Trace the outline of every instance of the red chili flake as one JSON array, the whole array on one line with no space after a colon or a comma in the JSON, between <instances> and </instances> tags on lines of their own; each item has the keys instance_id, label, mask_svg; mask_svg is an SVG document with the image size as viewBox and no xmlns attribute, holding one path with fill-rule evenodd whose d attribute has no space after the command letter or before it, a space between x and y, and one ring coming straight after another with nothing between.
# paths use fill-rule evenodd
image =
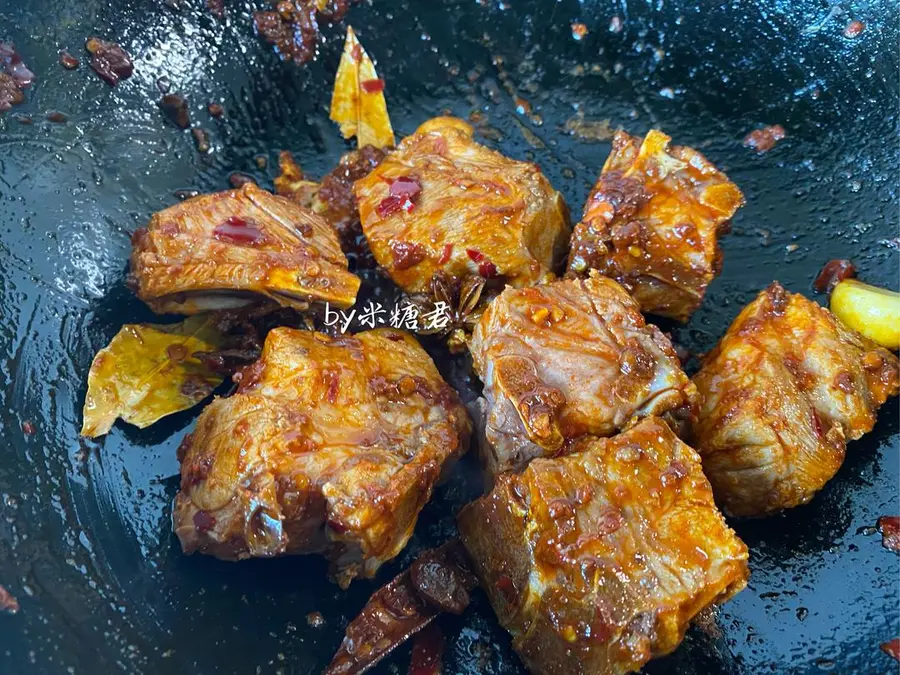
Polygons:
<instances>
[{"instance_id":1,"label":"red chili flake","mask_svg":"<svg viewBox=\"0 0 900 675\"><path fill-rule=\"evenodd\" d=\"M445 640L443 634L437 624L432 623L416 636L413 643L409 671L409 675L441 675L443 656L445 649Z\"/></svg>"},{"instance_id":2,"label":"red chili flake","mask_svg":"<svg viewBox=\"0 0 900 675\"><path fill-rule=\"evenodd\" d=\"M900 638L896 638L880 645L881 650L898 661L900 661Z\"/></svg>"},{"instance_id":3,"label":"red chili flake","mask_svg":"<svg viewBox=\"0 0 900 675\"><path fill-rule=\"evenodd\" d=\"M856 268L850 260L844 259L835 259L830 261L824 266L815 280L813 285L815 290L820 293L830 293L839 282L856 276Z\"/></svg>"},{"instance_id":4,"label":"red chili flake","mask_svg":"<svg viewBox=\"0 0 900 675\"><path fill-rule=\"evenodd\" d=\"M477 264L479 273L483 278L488 279L496 277L498 272L496 266L492 261L488 260L484 254L477 250L467 248L466 252L470 259Z\"/></svg>"},{"instance_id":5,"label":"red chili flake","mask_svg":"<svg viewBox=\"0 0 900 675\"><path fill-rule=\"evenodd\" d=\"M22 430L25 435L29 436L33 435L36 431L35 425L29 420L22 421Z\"/></svg>"},{"instance_id":6,"label":"red chili flake","mask_svg":"<svg viewBox=\"0 0 900 675\"><path fill-rule=\"evenodd\" d=\"M307 624L311 627L316 628L320 628L324 626L326 622L324 617L322 613L317 611L307 613L306 618Z\"/></svg>"},{"instance_id":7,"label":"red chili flake","mask_svg":"<svg viewBox=\"0 0 900 675\"><path fill-rule=\"evenodd\" d=\"M877 520L878 531L883 535L882 543L885 548L896 552L900 552L900 516L883 516Z\"/></svg>"},{"instance_id":8,"label":"red chili flake","mask_svg":"<svg viewBox=\"0 0 900 675\"><path fill-rule=\"evenodd\" d=\"M444 244L440 258L438 260L438 264L441 265L446 264L450 260L453 250L454 246L452 243Z\"/></svg>"},{"instance_id":9,"label":"red chili flake","mask_svg":"<svg viewBox=\"0 0 900 675\"><path fill-rule=\"evenodd\" d=\"M393 180L390 185L389 191L392 196L403 197L411 200L421 192L422 185L416 178L408 176L402 176Z\"/></svg>"},{"instance_id":10,"label":"red chili flake","mask_svg":"<svg viewBox=\"0 0 900 675\"><path fill-rule=\"evenodd\" d=\"M401 210L407 213L411 212L415 207L415 199L421 191L421 185L416 178L408 176L402 176L391 181L389 189L389 196L382 200L379 204L376 210L381 218L387 217Z\"/></svg>"},{"instance_id":11,"label":"red chili flake","mask_svg":"<svg viewBox=\"0 0 900 675\"><path fill-rule=\"evenodd\" d=\"M390 245L395 270L405 270L413 267L423 261L426 257L427 253L425 248L419 244L415 243L399 241L392 241Z\"/></svg>"},{"instance_id":12,"label":"red chili flake","mask_svg":"<svg viewBox=\"0 0 900 675\"><path fill-rule=\"evenodd\" d=\"M848 23L843 32L844 37L851 39L858 37L865 29L866 25L862 21L854 20Z\"/></svg>"},{"instance_id":13,"label":"red chili flake","mask_svg":"<svg viewBox=\"0 0 900 675\"><path fill-rule=\"evenodd\" d=\"M210 530L216 525L216 519L204 510L198 510L193 517L193 522L198 531L202 533L208 532Z\"/></svg>"},{"instance_id":14,"label":"red chili flake","mask_svg":"<svg viewBox=\"0 0 900 675\"><path fill-rule=\"evenodd\" d=\"M385 83L383 79L371 79L369 80L365 80L360 83L363 90L367 93L378 93L384 91Z\"/></svg>"},{"instance_id":15,"label":"red chili flake","mask_svg":"<svg viewBox=\"0 0 900 675\"><path fill-rule=\"evenodd\" d=\"M258 245L265 241L265 235L254 221L241 218L236 216L232 216L215 228L213 232L214 238L220 241L226 242L238 245Z\"/></svg>"}]
</instances>

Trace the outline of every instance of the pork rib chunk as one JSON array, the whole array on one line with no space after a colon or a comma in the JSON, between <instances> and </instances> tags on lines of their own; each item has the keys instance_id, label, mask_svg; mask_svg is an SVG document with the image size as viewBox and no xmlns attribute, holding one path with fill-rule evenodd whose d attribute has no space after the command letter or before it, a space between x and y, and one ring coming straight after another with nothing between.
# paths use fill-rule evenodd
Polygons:
<instances>
[{"instance_id":1,"label":"pork rib chunk","mask_svg":"<svg viewBox=\"0 0 900 675\"><path fill-rule=\"evenodd\" d=\"M319 333L278 327L268 334L260 360L239 373L240 386L233 396L215 399L200 415L196 429L180 447L181 488L175 500L174 525L186 553L197 551L228 560L289 554L322 553L332 561L333 576L345 588L355 576L370 577L406 545L420 512L447 464L466 450L471 422L455 392L442 380L429 357L412 336L397 330L380 329L334 339Z\"/></svg>"},{"instance_id":2,"label":"pork rib chunk","mask_svg":"<svg viewBox=\"0 0 900 675\"><path fill-rule=\"evenodd\" d=\"M146 228L139 229L134 235L131 262L131 278L138 296L158 313L193 314L211 310L230 309L264 301L303 310L313 302L327 302L346 308L354 303L360 282L350 271L335 231L324 219L287 198L274 195L250 183L239 189L199 196L156 213Z\"/></svg>"},{"instance_id":3,"label":"pork rib chunk","mask_svg":"<svg viewBox=\"0 0 900 675\"><path fill-rule=\"evenodd\" d=\"M878 408L891 396L898 394L898 357L845 326L825 308L774 283L743 310L708 357L694 379L702 398L698 418L690 436L703 458L703 466L724 512L737 516L761 516L808 502L842 466L847 440L857 439L873 428Z\"/></svg>"},{"instance_id":4,"label":"pork rib chunk","mask_svg":"<svg viewBox=\"0 0 900 675\"><path fill-rule=\"evenodd\" d=\"M710 282L720 272L721 256L717 236L726 229L732 216L744 202L742 192L700 153L688 147L670 146L671 137L652 129L643 139L620 131L614 137L612 151L585 206L582 219L573 232L568 267L570 273L581 274L592 268L618 281L632 293L646 312L685 321L700 304Z\"/></svg>"},{"instance_id":5,"label":"pork rib chunk","mask_svg":"<svg viewBox=\"0 0 900 675\"><path fill-rule=\"evenodd\" d=\"M458 518L461 537L501 624L513 634L513 645L534 675L616 675L636 671L650 659L671 652L678 646L692 617L711 603L724 601L746 586L748 549L727 525L715 506L711 489L701 470L699 457L660 418L648 417L612 439L584 438L569 456L534 459L522 473L501 475L492 492L462 509Z\"/></svg>"},{"instance_id":6,"label":"pork rib chunk","mask_svg":"<svg viewBox=\"0 0 900 675\"><path fill-rule=\"evenodd\" d=\"M459 279L477 273L485 278L497 278L517 287L530 284L550 273L562 258L570 231L565 203L536 165L512 160L473 141L473 129L462 120L440 116L425 123L411 136L406 138L368 175L355 183L354 191L358 201L363 230L376 259L400 288L409 293L429 293L431 280L436 273Z\"/></svg>"},{"instance_id":7,"label":"pork rib chunk","mask_svg":"<svg viewBox=\"0 0 900 675\"><path fill-rule=\"evenodd\" d=\"M646 323L636 302L619 284L594 272L585 279L569 279L521 289L507 288L488 306L475 329L470 345L474 368L484 383L481 411L482 459L491 477L506 470L520 471L534 457L555 455L571 440L585 434L608 436L623 428L635 416L671 414L672 418L689 419L696 405L696 389L682 370L671 343L656 326Z\"/></svg>"}]
</instances>

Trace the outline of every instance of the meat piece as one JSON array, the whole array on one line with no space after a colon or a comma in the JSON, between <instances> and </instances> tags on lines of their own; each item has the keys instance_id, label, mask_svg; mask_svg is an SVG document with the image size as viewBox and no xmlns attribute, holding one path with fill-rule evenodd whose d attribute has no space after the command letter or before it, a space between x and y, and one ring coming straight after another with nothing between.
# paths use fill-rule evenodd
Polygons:
<instances>
[{"instance_id":1,"label":"meat piece","mask_svg":"<svg viewBox=\"0 0 900 675\"><path fill-rule=\"evenodd\" d=\"M133 62L129 54L118 44L95 37L89 37L85 44L86 50L92 55L91 62L92 69L110 86L115 86L121 81L131 77L134 70Z\"/></svg>"},{"instance_id":2,"label":"meat piece","mask_svg":"<svg viewBox=\"0 0 900 675\"><path fill-rule=\"evenodd\" d=\"M678 646L692 617L712 603L726 600L746 586L748 550L719 513L696 453L678 439L663 420L651 416L611 439L584 438L569 456L534 459L522 474L503 474L490 494L463 508L458 517L461 538L501 624L513 634L513 646L533 674L540 675L614 675L636 671L650 659L671 652Z\"/></svg>"},{"instance_id":3,"label":"meat piece","mask_svg":"<svg viewBox=\"0 0 900 675\"><path fill-rule=\"evenodd\" d=\"M131 272L138 296L159 313L193 314L214 309L231 309L264 300L303 310L312 302L329 302L340 307L353 305L361 281L347 270L347 262L334 231L325 220L284 197L276 196L249 183L239 189L195 197L155 214L148 225L134 234L131 261Z\"/></svg>"},{"instance_id":4,"label":"meat piece","mask_svg":"<svg viewBox=\"0 0 900 675\"><path fill-rule=\"evenodd\" d=\"M484 383L480 425L484 432L483 461L491 475L510 470L520 471L534 457L556 455L568 440L586 434L608 436L623 428L634 416L661 415L667 412L680 419L690 417L696 406L696 389L682 370L670 340L654 325L646 323L636 302L619 284L592 271L587 279L570 279L522 289L507 288L486 309L474 331L470 346L474 368Z\"/></svg>"},{"instance_id":5,"label":"meat piece","mask_svg":"<svg viewBox=\"0 0 900 675\"><path fill-rule=\"evenodd\" d=\"M410 335L396 330L380 329L334 339L319 333L278 327L268 334L260 360L239 374L239 388L232 397L215 399L200 415L195 430L181 446L181 489L175 500L174 525L186 553L198 551L229 560L290 554L321 553L331 560L333 577L344 588L357 576L372 577L382 563L394 557L406 544L420 511L445 467L466 449L470 428L468 417L455 392L441 378L427 354Z\"/></svg>"},{"instance_id":6,"label":"meat piece","mask_svg":"<svg viewBox=\"0 0 900 675\"><path fill-rule=\"evenodd\" d=\"M399 286L408 293L428 292L432 277L440 271L454 278L478 273L518 287L532 284L551 272L563 254L569 231L567 212L561 195L555 191L536 165L512 160L474 142L472 127L459 119L440 117L426 122L382 161L380 165L354 185L363 229L376 260ZM412 247L421 252L414 260L403 254Z\"/></svg>"},{"instance_id":7,"label":"meat piece","mask_svg":"<svg viewBox=\"0 0 900 675\"><path fill-rule=\"evenodd\" d=\"M582 219L573 232L568 264L569 272L581 274L592 268L618 281L632 293L646 312L685 321L699 305L710 282L720 272L721 256L716 237L726 230L729 220L743 203L742 192L698 152L688 147L670 146L671 137L652 129L643 139L618 131L614 137L612 151L586 204Z\"/></svg>"},{"instance_id":8,"label":"meat piece","mask_svg":"<svg viewBox=\"0 0 900 675\"><path fill-rule=\"evenodd\" d=\"M469 567L465 551L458 540L453 540L440 547L422 552L411 567L374 593L359 615L347 626L345 638L323 675L359 675L370 669L397 647L430 624L443 611L463 612L468 603L468 593L476 586L476 580ZM465 593L465 604L447 611L443 602L433 602L436 588L432 582L439 577L447 580L454 589L448 593L459 598ZM430 570L426 589L416 583L411 570L415 568Z\"/></svg>"},{"instance_id":9,"label":"meat piece","mask_svg":"<svg viewBox=\"0 0 900 675\"><path fill-rule=\"evenodd\" d=\"M692 432L693 443L703 457L703 467L715 490L717 501L725 512L736 516L761 516L808 502L836 472L843 462L847 440L857 439L873 428L878 407L898 392L898 358L845 326L827 310L799 295L791 294L775 282L744 308L714 350L707 355L694 381L702 397L699 415Z\"/></svg>"}]
</instances>

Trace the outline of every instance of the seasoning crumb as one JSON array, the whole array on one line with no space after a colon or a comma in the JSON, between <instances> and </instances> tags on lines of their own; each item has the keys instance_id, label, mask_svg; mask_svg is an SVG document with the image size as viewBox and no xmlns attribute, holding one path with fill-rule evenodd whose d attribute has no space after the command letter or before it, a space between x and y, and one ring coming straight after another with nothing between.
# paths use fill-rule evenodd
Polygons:
<instances>
[{"instance_id":1,"label":"seasoning crumb","mask_svg":"<svg viewBox=\"0 0 900 675\"><path fill-rule=\"evenodd\" d=\"M257 167L261 170L266 170L268 163L268 159L266 155L259 154L254 157L254 161Z\"/></svg>"},{"instance_id":2,"label":"seasoning crumb","mask_svg":"<svg viewBox=\"0 0 900 675\"><path fill-rule=\"evenodd\" d=\"M589 31L587 26L584 23L576 22L571 24L572 37L577 41L581 41L588 35Z\"/></svg>"},{"instance_id":3,"label":"seasoning crumb","mask_svg":"<svg viewBox=\"0 0 900 675\"><path fill-rule=\"evenodd\" d=\"M882 543L885 548L896 552L900 552L900 516L883 516L878 519L877 524L878 531L882 534Z\"/></svg>"},{"instance_id":4,"label":"seasoning crumb","mask_svg":"<svg viewBox=\"0 0 900 675\"><path fill-rule=\"evenodd\" d=\"M63 113L59 111L48 111L45 116L45 119L50 122L55 123L62 124L68 122L68 117Z\"/></svg>"},{"instance_id":5,"label":"seasoning crumb","mask_svg":"<svg viewBox=\"0 0 900 675\"><path fill-rule=\"evenodd\" d=\"M211 14L217 18L222 19L225 15L225 11L224 0L206 0L206 4L207 8Z\"/></svg>"},{"instance_id":6,"label":"seasoning crumb","mask_svg":"<svg viewBox=\"0 0 900 675\"><path fill-rule=\"evenodd\" d=\"M785 248L786 252L791 253L799 249L799 245L797 244L793 244L793 243L785 246Z\"/></svg>"},{"instance_id":7,"label":"seasoning crumb","mask_svg":"<svg viewBox=\"0 0 900 675\"><path fill-rule=\"evenodd\" d=\"M624 28L624 21L620 16L616 15L611 18L609 26L609 31L613 33L621 33Z\"/></svg>"},{"instance_id":8,"label":"seasoning crumb","mask_svg":"<svg viewBox=\"0 0 900 675\"><path fill-rule=\"evenodd\" d=\"M65 49L59 53L59 62L66 70L73 70L79 67L80 61Z\"/></svg>"},{"instance_id":9,"label":"seasoning crumb","mask_svg":"<svg viewBox=\"0 0 900 675\"><path fill-rule=\"evenodd\" d=\"M35 434L36 428L32 421L28 420L22 421L22 430L25 435L30 436Z\"/></svg>"},{"instance_id":10,"label":"seasoning crumb","mask_svg":"<svg viewBox=\"0 0 900 675\"><path fill-rule=\"evenodd\" d=\"M324 626L326 622L324 617L322 613L317 611L307 613L306 618L307 624L311 627L316 628L320 628Z\"/></svg>"},{"instance_id":11,"label":"seasoning crumb","mask_svg":"<svg viewBox=\"0 0 900 675\"><path fill-rule=\"evenodd\" d=\"M208 113L215 118L221 118L224 114L224 107L220 103L216 102L210 102L207 106Z\"/></svg>"},{"instance_id":12,"label":"seasoning crumb","mask_svg":"<svg viewBox=\"0 0 900 675\"><path fill-rule=\"evenodd\" d=\"M786 136L785 130L780 124L775 124L751 131L743 140L743 145L753 149L762 154L772 149L778 141L783 140Z\"/></svg>"},{"instance_id":13,"label":"seasoning crumb","mask_svg":"<svg viewBox=\"0 0 900 675\"><path fill-rule=\"evenodd\" d=\"M92 55L91 64L92 69L106 82L111 86L116 86L121 80L128 79L133 73L134 67L130 55L118 44L95 37L91 37L86 41L85 48Z\"/></svg>"},{"instance_id":14,"label":"seasoning crumb","mask_svg":"<svg viewBox=\"0 0 900 675\"><path fill-rule=\"evenodd\" d=\"M184 97L179 94L165 94L159 104L162 111L170 121L181 129L187 129L190 125L190 118L187 101Z\"/></svg>"},{"instance_id":15,"label":"seasoning crumb","mask_svg":"<svg viewBox=\"0 0 900 675\"><path fill-rule=\"evenodd\" d=\"M255 179L251 176L245 173L236 170L229 175L228 180L231 186L236 189L239 188L248 183L256 183Z\"/></svg>"},{"instance_id":16,"label":"seasoning crumb","mask_svg":"<svg viewBox=\"0 0 900 675\"><path fill-rule=\"evenodd\" d=\"M848 23L843 32L844 38L853 39L857 37L865 30L866 26L862 21L854 20Z\"/></svg>"},{"instance_id":17,"label":"seasoning crumb","mask_svg":"<svg viewBox=\"0 0 900 675\"><path fill-rule=\"evenodd\" d=\"M196 148L201 153L208 153L210 149L210 141L208 132L202 128L196 127L191 130L192 136L193 136Z\"/></svg>"},{"instance_id":18,"label":"seasoning crumb","mask_svg":"<svg viewBox=\"0 0 900 675\"><path fill-rule=\"evenodd\" d=\"M23 125L33 125L33 120L30 116L19 113L15 113L17 114L12 115L12 119Z\"/></svg>"},{"instance_id":19,"label":"seasoning crumb","mask_svg":"<svg viewBox=\"0 0 900 675\"><path fill-rule=\"evenodd\" d=\"M155 83L158 90L164 95L170 92L171 83L168 76L163 75L163 76L158 77Z\"/></svg>"},{"instance_id":20,"label":"seasoning crumb","mask_svg":"<svg viewBox=\"0 0 900 675\"><path fill-rule=\"evenodd\" d=\"M178 199L182 201L188 199L198 196L200 193L200 191L196 189L179 189L174 192L174 196Z\"/></svg>"},{"instance_id":21,"label":"seasoning crumb","mask_svg":"<svg viewBox=\"0 0 900 675\"><path fill-rule=\"evenodd\" d=\"M20 610L20 606L17 600L4 586L0 585L0 611L4 611L10 614L16 614Z\"/></svg>"}]
</instances>

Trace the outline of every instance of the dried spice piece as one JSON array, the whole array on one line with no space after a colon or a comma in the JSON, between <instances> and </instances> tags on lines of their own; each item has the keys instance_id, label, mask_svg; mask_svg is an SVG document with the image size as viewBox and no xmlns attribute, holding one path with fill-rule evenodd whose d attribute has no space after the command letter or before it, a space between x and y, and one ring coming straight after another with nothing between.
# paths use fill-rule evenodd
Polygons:
<instances>
[{"instance_id":1,"label":"dried spice piece","mask_svg":"<svg viewBox=\"0 0 900 675\"><path fill-rule=\"evenodd\" d=\"M65 68L69 70L73 70L79 67L80 61L70 53L64 50L60 52L59 57L59 61L61 65Z\"/></svg>"},{"instance_id":2,"label":"dried spice piece","mask_svg":"<svg viewBox=\"0 0 900 675\"><path fill-rule=\"evenodd\" d=\"M108 433L116 419L120 418L140 428L145 428L165 416L190 408L210 394L224 380L221 375L212 371L196 356L195 352L212 352L222 349L225 339L210 316L194 316L180 323L169 325L133 324L124 326L108 345L95 356L88 377L88 389L84 409L83 436L96 437Z\"/></svg>"},{"instance_id":3,"label":"dried spice piece","mask_svg":"<svg viewBox=\"0 0 900 675\"><path fill-rule=\"evenodd\" d=\"M159 104L162 111L171 122L182 129L187 129L190 125L190 117L188 105L186 100L181 94L166 94L162 98Z\"/></svg>"},{"instance_id":4,"label":"dried spice piece","mask_svg":"<svg viewBox=\"0 0 900 675\"><path fill-rule=\"evenodd\" d=\"M320 213L323 209L323 205L319 203L317 199L320 185L314 181L307 180L301 168L289 151L282 151L279 155L279 175L273 180L276 194L288 197L305 207Z\"/></svg>"},{"instance_id":5,"label":"dried spice piece","mask_svg":"<svg viewBox=\"0 0 900 675\"><path fill-rule=\"evenodd\" d=\"M814 289L819 293L830 293L839 282L856 276L856 268L850 260L846 259L834 259L825 264L813 284Z\"/></svg>"},{"instance_id":6,"label":"dried spice piece","mask_svg":"<svg viewBox=\"0 0 900 675\"><path fill-rule=\"evenodd\" d=\"M23 89L29 87L35 78L34 73L27 68L12 43L0 42L0 112L5 112L15 105L22 103L24 99Z\"/></svg>"},{"instance_id":7,"label":"dried spice piece","mask_svg":"<svg viewBox=\"0 0 900 675\"><path fill-rule=\"evenodd\" d=\"M359 675L370 669L397 647L430 624L445 608L429 599L434 595L434 587L423 590L411 573L412 566L374 593L359 615L348 624L343 642L323 675ZM459 541L453 540L438 548L426 550L413 562L413 567L426 565L431 568L429 579L443 578L448 584L465 589L466 598L478 582L469 568L468 559ZM413 663L439 663L439 659L424 659L428 655L436 655L437 645L422 645L422 660ZM435 671L411 671L419 675Z\"/></svg>"},{"instance_id":8,"label":"dried spice piece","mask_svg":"<svg viewBox=\"0 0 900 675\"><path fill-rule=\"evenodd\" d=\"M106 82L111 86L116 86L121 80L128 79L133 73L134 67L130 55L118 44L95 37L91 37L86 41L85 48L92 55L91 64L92 69Z\"/></svg>"},{"instance_id":9,"label":"dried spice piece","mask_svg":"<svg viewBox=\"0 0 900 675\"><path fill-rule=\"evenodd\" d=\"M772 149L778 141L783 140L786 136L785 129L780 125L775 124L751 131L744 139L743 145L753 149L762 154Z\"/></svg>"},{"instance_id":10,"label":"dried spice piece","mask_svg":"<svg viewBox=\"0 0 900 675\"><path fill-rule=\"evenodd\" d=\"M197 127L192 129L191 132L195 142L196 149L201 153L205 153L209 152L211 146L208 132L205 129Z\"/></svg>"},{"instance_id":11,"label":"dried spice piece","mask_svg":"<svg viewBox=\"0 0 900 675\"><path fill-rule=\"evenodd\" d=\"M20 610L20 606L16 598L4 587L0 584L0 611L4 611L10 614L16 614Z\"/></svg>"},{"instance_id":12,"label":"dried spice piece","mask_svg":"<svg viewBox=\"0 0 900 675\"><path fill-rule=\"evenodd\" d=\"M223 106L217 102L210 102L207 106L208 113L214 118L221 118L224 114L225 111Z\"/></svg>"},{"instance_id":13,"label":"dried spice piece","mask_svg":"<svg viewBox=\"0 0 900 675\"><path fill-rule=\"evenodd\" d=\"M342 135L346 139L356 136L359 148L369 145L379 148L394 146L394 136L385 101L383 81L378 78L373 62L358 40L352 27L348 27L344 49L336 77L330 112L330 119L339 124Z\"/></svg>"},{"instance_id":14,"label":"dried spice piece","mask_svg":"<svg viewBox=\"0 0 900 675\"><path fill-rule=\"evenodd\" d=\"M882 543L884 547L895 552L900 552L900 516L883 516L878 519L877 525L878 530L882 535Z\"/></svg>"}]
</instances>

